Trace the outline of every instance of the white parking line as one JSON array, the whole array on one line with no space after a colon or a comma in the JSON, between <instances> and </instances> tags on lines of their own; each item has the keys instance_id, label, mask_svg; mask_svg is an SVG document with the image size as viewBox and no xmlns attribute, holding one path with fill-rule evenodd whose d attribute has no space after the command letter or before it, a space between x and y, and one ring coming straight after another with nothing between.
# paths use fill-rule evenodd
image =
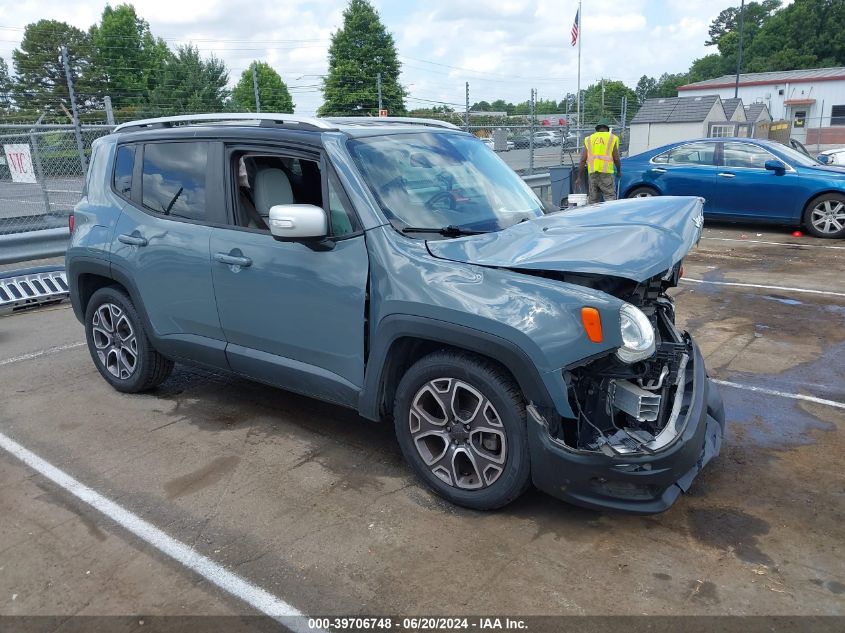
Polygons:
<instances>
[{"instance_id":1,"label":"white parking line","mask_svg":"<svg viewBox=\"0 0 845 633\"><path fill-rule=\"evenodd\" d=\"M0 366L2 366L18 362L33 359L42 356L59 352L80 347L85 345L85 342L79 342L50 348L2 360L0 360Z\"/></svg>"},{"instance_id":2,"label":"white parking line","mask_svg":"<svg viewBox=\"0 0 845 633\"><path fill-rule=\"evenodd\" d=\"M710 284L716 285L755 288L762 289L814 294L829 296L845 297L845 292L839 292L801 288L778 286L735 282L717 281L713 281L684 277L680 281L686 283Z\"/></svg>"},{"instance_id":3,"label":"white parking line","mask_svg":"<svg viewBox=\"0 0 845 633\"><path fill-rule=\"evenodd\" d=\"M845 250L845 246L839 246L816 244L801 244L794 242L783 242L759 240L755 240L734 238L724 238L703 236L702 239L710 240L736 242L785 246L798 246L802 248L821 248L839 250Z\"/></svg>"},{"instance_id":4,"label":"white parking line","mask_svg":"<svg viewBox=\"0 0 845 633\"><path fill-rule=\"evenodd\" d=\"M88 487L41 458L4 434L0 433L0 447L43 476L89 505L156 549L204 578L224 591L250 605L263 614L276 618L295 618L283 622L291 630L304 632L316 630L309 629L304 614L288 603L244 579L197 552L187 545L171 537L158 528Z\"/></svg>"},{"instance_id":5,"label":"white parking line","mask_svg":"<svg viewBox=\"0 0 845 633\"><path fill-rule=\"evenodd\" d=\"M780 391L717 379L710 379L715 383L721 385L744 390L793 399L811 402L837 408L845 409L845 403L811 396Z\"/></svg>"}]
</instances>

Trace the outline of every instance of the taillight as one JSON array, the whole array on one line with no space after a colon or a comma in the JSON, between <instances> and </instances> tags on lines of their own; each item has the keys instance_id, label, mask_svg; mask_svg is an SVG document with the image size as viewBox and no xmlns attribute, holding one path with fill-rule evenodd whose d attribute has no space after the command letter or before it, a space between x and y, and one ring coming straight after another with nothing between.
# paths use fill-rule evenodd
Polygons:
<instances>
[{"instance_id":1,"label":"taillight","mask_svg":"<svg viewBox=\"0 0 845 633\"><path fill-rule=\"evenodd\" d=\"M71 234L74 232L75 224L75 218L73 213L71 213L68 217L68 224L69 230Z\"/></svg>"},{"instance_id":2,"label":"taillight","mask_svg":"<svg viewBox=\"0 0 845 633\"><path fill-rule=\"evenodd\" d=\"M685 266L681 265L679 271L679 279L683 278L684 276L684 267Z\"/></svg>"}]
</instances>

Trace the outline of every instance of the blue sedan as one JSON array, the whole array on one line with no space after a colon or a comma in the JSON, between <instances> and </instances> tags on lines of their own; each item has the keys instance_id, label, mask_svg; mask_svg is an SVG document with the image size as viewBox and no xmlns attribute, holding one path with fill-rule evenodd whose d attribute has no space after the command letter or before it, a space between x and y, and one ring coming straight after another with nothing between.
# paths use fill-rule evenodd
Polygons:
<instances>
[{"instance_id":1,"label":"blue sedan","mask_svg":"<svg viewBox=\"0 0 845 633\"><path fill-rule=\"evenodd\" d=\"M827 166L806 155L779 143L763 140L736 138L710 138L671 144L623 159L620 192L623 197L645 197L659 195L699 196L705 198L705 217L717 220L766 222L805 227L808 232L818 237L845 238L845 167Z\"/></svg>"}]
</instances>

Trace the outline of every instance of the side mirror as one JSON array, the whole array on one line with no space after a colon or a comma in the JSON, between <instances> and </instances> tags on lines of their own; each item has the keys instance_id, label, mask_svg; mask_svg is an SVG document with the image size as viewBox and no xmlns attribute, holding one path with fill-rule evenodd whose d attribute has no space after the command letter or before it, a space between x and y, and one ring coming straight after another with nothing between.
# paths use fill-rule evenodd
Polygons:
<instances>
[{"instance_id":1,"label":"side mirror","mask_svg":"<svg viewBox=\"0 0 845 633\"><path fill-rule=\"evenodd\" d=\"M778 160L767 160L764 166L766 170L770 170L778 173L782 173L786 171L786 165L782 162Z\"/></svg>"},{"instance_id":2,"label":"side mirror","mask_svg":"<svg viewBox=\"0 0 845 633\"><path fill-rule=\"evenodd\" d=\"M285 241L297 241L321 239L326 237L328 230L328 224L326 212L322 208L308 204L286 204L271 206L269 213L269 226L271 234L277 239Z\"/></svg>"},{"instance_id":3,"label":"side mirror","mask_svg":"<svg viewBox=\"0 0 845 633\"><path fill-rule=\"evenodd\" d=\"M817 156L817 158L818 162L824 165L828 165L831 164L830 157L830 156L825 154L821 154Z\"/></svg>"}]
</instances>

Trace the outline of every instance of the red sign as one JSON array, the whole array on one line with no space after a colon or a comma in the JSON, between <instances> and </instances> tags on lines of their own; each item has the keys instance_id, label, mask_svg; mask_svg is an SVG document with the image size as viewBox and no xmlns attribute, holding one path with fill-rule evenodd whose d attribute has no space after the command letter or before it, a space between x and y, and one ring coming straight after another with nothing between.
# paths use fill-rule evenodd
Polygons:
<instances>
[{"instance_id":1,"label":"red sign","mask_svg":"<svg viewBox=\"0 0 845 633\"><path fill-rule=\"evenodd\" d=\"M381 109L383 110L379 110L379 117L387 117L388 115L388 111L385 109Z\"/></svg>"}]
</instances>

